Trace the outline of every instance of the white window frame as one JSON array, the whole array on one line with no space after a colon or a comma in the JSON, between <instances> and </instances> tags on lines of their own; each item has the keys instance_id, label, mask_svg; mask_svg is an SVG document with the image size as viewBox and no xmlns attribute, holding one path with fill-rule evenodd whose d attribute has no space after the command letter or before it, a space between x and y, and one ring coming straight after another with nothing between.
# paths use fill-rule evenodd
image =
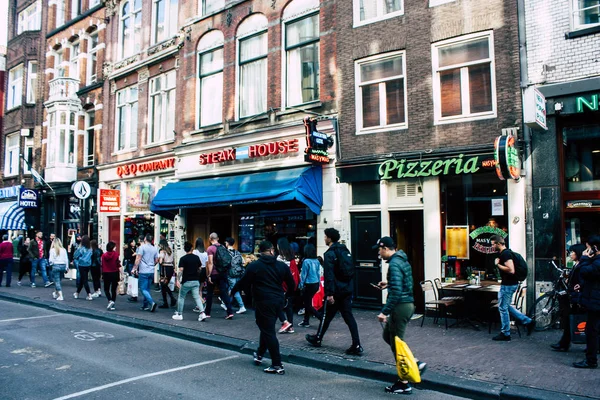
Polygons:
<instances>
[{"instance_id":1,"label":"white window frame","mask_svg":"<svg viewBox=\"0 0 600 400\"><path fill-rule=\"evenodd\" d=\"M56 5L55 28L61 27L61 26L65 24L65 18L66 8L65 3L66 5L66 0L56 0Z\"/></svg>"},{"instance_id":2,"label":"white window frame","mask_svg":"<svg viewBox=\"0 0 600 400\"><path fill-rule=\"evenodd\" d=\"M19 173L19 163L20 141L20 136L19 131L5 136L4 171L4 176L6 177L17 176ZM8 143L11 141L15 141L16 138L16 143Z\"/></svg>"},{"instance_id":3,"label":"white window frame","mask_svg":"<svg viewBox=\"0 0 600 400\"><path fill-rule=\"evenodd\" d=\"M454 2L457 0L429 0L429 6L430 8L448 3Z\"/></svg>"},{"instance_id":4,"label":"white window frame","mask_svg":"<svg viewBox=\"0 0 600 400\"><path fill-rule=\"evenodd\" d=\"M167 142L173 141L175 137L176 103L176 70L172 70L151 79L150 78L148 89L148 118L147 145L155 145ZM155 131L154 120L155 115L154 98L158 97L161 99L160 114L161 118L160 125ZM156 81L161 81L161 90L153 90ZM168 85L169 77L172 77L170 88ZM171 97L171 104L167 101ZM170 122L168 116L172 116Z\"/></svg>"},{"instance_id":5,"label":"white window frame","mask_svg":"<svg viewBox=\"0 0 600 400\"><path fill-rule=\"evenodd\" d=\"M137 15L141 13L143 9L142 5L142 1L140 1L140 8L134 9L136 0L126 0L120 5L119 18L118 55L120 59L127 58L137 54L141 50L143 38L142 33L143 23L140 31L136 36L135 25L135 20ZM123 25L123 21L128 18L132 21L130 27L131 33L127 44L125 40ZM130 3L130 10L128 14L124 16L123 11L127 3ZM139 45L139 49L135 50L137 45ZM141 18L143 18L142 14Z\"/></svg>"},{"instance_id":6,"label":"white window frame","mask_svg":"<svg viewBox=\"0 0 600 400\"><path fill-rule=\"evenodd\" d=\"M223 123L223 117L221 112L218 120L203 124L202 119L203 114L202 109L202 82L203 78L211 77L221 73L221 79L223 82L224 76L223 68L224 66L224 59L223 62L223 67L218 71L214 71L201 77L201 67L202 69L201 60L203 55L220 50L223 50L224 46L224 40L219 40L210 46L196 50L197 69L196 74L197 79L196 90L196 111L197 118L196 125L197 129L209 126L217 125ZM223 86L222 84L221 93L221 98L223 102L224 93ZM202 43L202 37L199 44L200 46ZM219 39L223 39L222 35ZM221 35L223 33L219 31Z\"/></svg>"},{"instance_id":7,"label":"white window frame","mask_svg":"<svg viewBox=\"0 0 600 400\"><path fill-rule=\"evenodd\" d=\"M87 39L87 54L86 77L86 84L91 85L97 82L97 65L99 45L98 38L99 40L98 32L94 31ZM97 44L93 47L91 47L93 42L94 37ZM96 60L96 65L94 69L94 57Z\"/></svg>"},{"instance_id":8,"label":"white window frame","mask_svg":"<svg viewBox=\"0 0 600 400\"><path fill-rule=\"evenodd\" d=\"M54 78L65 77L65 69L63 64L64 60L64 48L62 48L55 52L54 57Z\"/></svg>"},{"instance_id":9,"label":"white window frame","mask_svg":"<svg viewBox=\"0 0 600 400\"><path fill-rule=\"evenodd\" d=\"M82 13L83 3L82 5L82 0L71 0L71 19L73 19L80 15Z\"/></svg>"},{"instance_id":10,"label":"white window frame","mask_svg":"<svg viewBox=\"0 0 600 400\"><path fill-rule=\"evenodd\" d=\"M38 71L39 65L37 61L29 61L28 64L27 75L26 98L26 104L35 104L37 99L37 81ZM37 71L33 72L34 65L36 70Z\"/></svg>"},{"instance_id":11,"label":"white window frame","mask_svg":"<svg viewBox=\"0 0 600 400\"><path fill-rule=\"evenodd\" d=\"M496 118L497 114L496 80L494 38L493 31L486 31L462 36L438 42L432 44L432 65L433 87L434 113L434 125L448 124L462 122ZM468 67L481 64L490 62L491 84L492 110L479 113L470 114L470 101ZM438 68L439 62L438 48L483 38L487 38L489 45L489 58L455 65ZM461 107L463 111L463 115L444 117L441 116L441 88L439 72L445 70L456 69L461 67Z\"/></svg>"},{"instance_id":12,"label":"white window frame","mask_svg":"<svg viewBox=\"0 0 600 400\"><path fill-rule=\"evenodd\" d=\"M268 30L261 30L237 38L237 46L236 81L236 118L237 120L261 114L267 111L267 107L268 101L266 100L268 93L268 55L269 51L268 46ZM242 80L241 71L243 65L249 64L264 60L266 64L266 70L267 78L265 87L261 88L264 92L265 96L265 100L264 109L257 112L257 113L245 115L241 115L242 105ZM243 62L241 62L241 45L244 41L264 34L267 38L267 48L264 54Z\"/></svg>"},{"instance_id":13,"label":"white window frame","mask_svg":"<svg viewBox=\"0 0 600 400\"><path fill-rule=\"evenodd\" d=\"M26 138L24 144L23 153L23 174L27 174L27 175L31 174L31 170L30 166L33 165L33 160L34 140L31 138Z\"/></svg>"},{"instance_id":14,"label":"white window frame","mask_svg":"<svg viewBox=\"0 0 600 400\"><path fill-rule=\"evenodd\" d=\"M17 19L18 23L17 28L17 33L18 35L26 31L32 31L41 29L41 0L39 0L29 6L19 13Z\"/></svg>"},{"instance_id":15,"label":"white window frame","mask_svg":"<svg viewBox=\"0 0 600 400\"><path fill-rule=\"evenodd\" d=\"M178 30L178 0L175 1L175 5L172 4L171 0L152 0L152 11L151 46L169 39L176 35ZM160 38L157 37L158 31L157 11L159 2L165 2L164 21L163 20L164 30L164 37ZM174 20L170 19L174 16Z\"/></svg>"},{"instance_id":16,"label":"white window frame","mask_svg":"<svg viewBox=\"0 0 600 400\"><path fill-rule=\"evenodd\" d=\"M19 64L9 70L8 77L8 88L6 98L6 109L9 110L18 107L22 105L23 97L23 81L25 69L23 64Z\"/></svg>"},{"instance_id":17,"label":"white window frame","mask_svg":"<svg viewBox=\"0 0 600 400\"><path fill-rule=\"evenodd\" d=\"M199 16L204 16L212 14L224 8L225 6L225 0L198 0L198 12ZM214 5L208 7L208 5L214 3Z\"/></svg>"},{"instance_id":18,"label":"white window frame","mask_svg":"<svg viewBox=\"0 0 600 400\"><path fill-rule=\"evenodd\" d=\"M404 129L408 128L408 111L406 61L406 51L397 51L395 52L380 54L355 61L355 68L356 122L356 128L357 134L365 134L388 131L394 129ZM363 103L363 99L361 87L364 85L370 85L375 83L379 83L380 122L385 122L387 115L387 101L385 87L387 81L400 79L398 78L403 78L404 96L404 112L405 122L387 125L381 125L363 128L363 116L362 111ZM399 56L402 56L402 64L403 74L396 76L379 80L360 82L360 69L361 65L370 63L374 61L382 61L391 58L395 58Z\"/></svg>"},{"instance_id":19,"label":"white window frame","mask_svg":"<svg viewBox=\"0 0 600 400\"><path fill-rule=\"evenodd\" d=\"M600 22L596 23L587 24L583 24L579 23L579 13L583 10L578 8L578 0L571 0L571 16L572 26L573 30L577 30L586 29L592 27L600 26ZM600 4L589 7L582 9L585 10L589 10L597 8L600 14Z\"/></svg>"},{"instance_id":20,"label":"white window frame","mask_svg":"<svg viewBox=\"0 0 600 400\"><path fill-rule=\"evenodd\" d=\"M401 0L401 5L400 10L385 14L385 0L364 0L367 1L376 1L378 8L378 13L382 13L374 18L361 21L360 18L360 0L353 0L353 19L354 23L353 26L357 27L381 21L400 16L404 15L405 6L404 5L404 0Z\"/></svg>"},{"instance_id":21,"label":"white window frame","mask_svg":"<svg viewBox=\"0 0 600 400\"><path fill-rule=\"evenodd\" d=\"M80 58L81 50L81 41L76 41L71 44L69 54L70 59L69 62L69 77L78 81L80 80L80 75L81 69L80 71L81 62L80 64L81 56Z\"/></svg>"},{"instance_id":22,"label":"white window frame","mask_svg":"<svg viewBox=\"0 0 600 400\"><path fill-rule=\"evenodd\" d=\"M86 110L84 118L85 128L84 138L83 167L89 167L95 165L95 159L96 153L95 144L96 130L100 130L101 125L96 123L95 109ZM90 153L90 142L89 138L90 130L93 134L93 143L91 143L92 149L91 156ZM91 116L92 112L94 115L93 125Z\"/></svg>"},{"instance_id":23,"label":"white window frame","mask_svg":"<svg viewBox=\"0 0 600 400\"><path fill-rule=\"evenodd\" d=\"M77 140L78 112L65 108L59 108L49 113L48 118L47 167L76 167L77 163ZM64 148L64 160L60 160L59 157L62 148ZM61 130L65 133L63 140L60 140ZM61 115L65 116L64 122L61 122Z\"/></svg>"},{"instance_id":24,"label":"white window frame","mask_svg":"<svg viewBox=\"0 0 600 400\"><path fill-rule=\"evenodd\" d=\"M131 86L120 90L115 93L115 102L116 106L115 111L115 153L125 153L133 151L137 149L137 130L139 115L139 90L137 86ZM123 112L123 117L126 118L125 123L124 142L121 147L120 138L121 134L120 129L120 113ZM119 94L122 93L124 97L124 101L119 104ZM135 135L135 145L132 140ZM133 96L134 90L135 92L135 96Z\"/></svg>"}]
</instances>

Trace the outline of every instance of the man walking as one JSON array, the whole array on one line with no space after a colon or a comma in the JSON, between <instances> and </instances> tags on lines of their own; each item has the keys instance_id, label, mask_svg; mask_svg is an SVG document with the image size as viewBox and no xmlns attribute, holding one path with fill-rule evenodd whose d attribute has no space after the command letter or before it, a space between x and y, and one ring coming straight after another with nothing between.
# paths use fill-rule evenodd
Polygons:
<instances>
[{"instance_id":1,"label":"man walking","mask_svg":"<svg viewBox=\"0 0 600 400\"><path fill-rule=\"evenodd\" d=\"M329 228L324 231L324 237L325 243L329 248L324 255L324 264L323 262L325 280L324 284L326 297L322 312L322 317L316 335L306 335L306 340L315 347L320 347L324 336L332 320L339 311L349 328L352 339L352 345L344 352L349 355L362 355L363 349L360 342L357 324L352 312L353 282L353 278L348 279L343 273L342 268L342 258L345 253L347 257L350 257L348 250L345 245L338 243L340 236L339 232L333 228Z\"/></svg>"},{"instance_id":2,"label":"man walking","mask_svg":"<svg viewBox=\"0 0 600 400\"><path fill-rule=\"evenodd\" d=\"M200 313L197 321L204 321L206 317L203 304L201 300L199 291L200 287L200 281L199 270L201 267L201 262L198 256L193 253L193 247L191 243L185 241L184 245L184 249L186 253L179 261L177 279L179 290L179 296L177 302L177 310L171 318L175 320L183 320L183 311L186 295L190 291Z\"/></svg>"},{"instance_id":3,"label":"man walking","mask_svg":"<svg viewBox=\"0 0 600 400\"><path fill-rule=\"evenodd\" d=\"M48 264L48 255L47 248L43 239L43 232L38 231L34 240L31 240L29 245L28 252L31 262L31 272L30 277L31 283L31 287L36 287L35 280L36 271L39 269L42 275L44 287L50 287L53 283L48 278L46 269Z\"/></svg>"},{"instance_id":4,"label":"man walking","mask_svg":"<svg viewBox=\"0 0 600 400\"><path fill-rule=\"evenodd\" d=\"M254 361L256 365L260 365L267 350L268 350L273 364L263 371L267 373L283 375L285 371L282 364L278 341L275 326L279 314L283 309L286 295L294 293L295 283L289 267L284 263L276 259L272 242L264 241L259 244L260 258L249 264L244 275L232 289L231 296L243 289L250 287L255 304L255 313L256 323L260 331L259 347L254 354ZM283 282L287 285L287 293L284 294L282 287Z\"/></svg>"},{"instance_id":5,"label":"man walking","mask_svg":"<svg viewBox=\"0 0 600 400\"><path fill-rule=\"evenodd\" d=\"M233 247L235 240L230 237L226 237L225 242L227 248L230 253L232 258L231 267L228 272L228 282L229 288L233 288L237 282L243 275L245 271L243 263L243 259L240 252ZM230 302L233 297L238 302L239 310L235 314L242 314L247 311L244 304L241 294L239 292L234 295L230 297Z\"/></svg>"},{"instance_id":6,"label":"man walking","mask_svg":"<svg viewBox=\"0 0 600 400\"><path fill-rule=\"evenodd\" d=\"M145 311L149 309L152 313L156 310L157 306L152 297L150 292L150 288L154 277L154 272L155 266L158 260L158 253L156 249L152 244L153 236L149 234L144 237L144 242L138 249L136 253L136 261L132 272L134 273L139 272L139 289L144 297L144 299L141 310Z\"/></svg>"},{"instance_id":7,"label":"man walking","mask_svg":"<svg viewBox=\"0 0 600 400\"><path fill-rule=\"evenodd\" d=\"M230 297L228 293L230 289L228 285L227 276L227 272L231 265L230 266L231 257L227 249L220 244L218 234L213 232L208 236L211 243L207 250L208 258L207 267L207 285L206 308L205 312L207 317L210 318L214 291L215 286L218 285L220 292L221 299L225 304L227 320L233 319L234 314L231 305ZM219 264L224 263L223 256L218 254L223 249L229 257L229 266L222 266ZM217 268L225 268L222 273Z\"/></svg>"},{"instance_id":8,"label":"man walking","mask_svg":"<svg viewBox=\"0 0 600 400\"><path fill-rule=\"evenodd\" d=\"M413 284L412 269L408 261L407 256L403 250L396 250L396 245L391 237L382 237L372 249L378 249L380 257L389 263L387 275L387 280L378 283L380 290L388 289L387 301L377 319L384 324L383 339L390 347L395 359L396 355L395 336L403 340L406 328L415 310L413 292ZM385 388L386 393L403 394L408 394L412 392L412 387L408 381L399 380L394 384ZM426 364L419 361L418 366L420 371L424 372Z\"/></svg>"},{"instance_id":9,"label":"man walking","mask_svg":"<svg viewBox=\"0 0 600 400\"><path fill-rule=\"evenodd\" d=\"M494 234L490 239L493 248L499 253L499 257L494 260L499 270L502 281L500 290L498 294L498 309L500 314L501 326L501 331L497 336L493 337L494 341L511 341L510 328L510 314L514 317L517 322L527 327L527 334L530 335L535 326L535 322L531 319L514 308L511 304L512 298L518 287L519 283L515 274L515 260L512 252L506 247L504 239L500 236Z\"/></svg>"},{"instance_id":10,"label":"man walking","mask_svg":"<svg viewBox=\"0 0 600 400\"><path fill-rule=\"evenodd\" d=\"M7 275L6 280L6 288L11 286L12 275L14 250L12 242L8 239L8 235L4 234L2 237L2 243L0 243L0 285L1 287L4 272L5 270Z\"/></svg>"}]
</instances>

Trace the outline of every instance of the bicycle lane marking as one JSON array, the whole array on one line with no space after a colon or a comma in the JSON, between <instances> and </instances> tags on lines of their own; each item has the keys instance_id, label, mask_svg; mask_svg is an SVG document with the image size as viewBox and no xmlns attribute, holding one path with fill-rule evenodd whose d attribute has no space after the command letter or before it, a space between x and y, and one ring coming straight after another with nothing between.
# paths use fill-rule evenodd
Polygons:
<instances>
[{"instance_id":1,"label":"bicycle lane marking","mask_svg":"<svg viewBox=\"0 0 600 400\"><path fill-rule=\"evenodd\" d=\"M91 393L103 390L135 381L166 374L179 371L216 363L240 357L235 355L217 359L188 365L147 374L122 380L92 388L82 391L56 398L53 400L65 400L85 395Z\"/></svg>"},{"instance_id":2,"label":"bicycle lane marking","mask_svg":"<svg viewBox=\"0 0 600 400\"><path fill-rule=\"evenodd\" d=\"M10 319L0 320L0 324L2 322L9 322L25 320L36 319L46 318L62 316L62 314L57 314L59 313L56 314L40 316L26 317L20 318L16 318Z\"/></svg>"}]
</instances>

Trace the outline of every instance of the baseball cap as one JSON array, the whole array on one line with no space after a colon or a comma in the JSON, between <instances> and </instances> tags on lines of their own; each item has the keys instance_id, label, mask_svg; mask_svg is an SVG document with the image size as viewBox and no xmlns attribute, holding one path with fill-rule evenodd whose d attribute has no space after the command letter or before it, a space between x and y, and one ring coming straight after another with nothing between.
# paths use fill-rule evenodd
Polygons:
<instances>
[{"instance_id":1,"label":"baseball cap","mask_svg":"<svg viewBox=\"0 0 600 400\"><path fill-rule=\"evenodd\" d=\"M385 236L387 237L383 237L378 240L376 245L371 248L376 249L383 247L392 248L396 247L395 246L395 243L391 237Z\"/></svg>"}]
</instances>

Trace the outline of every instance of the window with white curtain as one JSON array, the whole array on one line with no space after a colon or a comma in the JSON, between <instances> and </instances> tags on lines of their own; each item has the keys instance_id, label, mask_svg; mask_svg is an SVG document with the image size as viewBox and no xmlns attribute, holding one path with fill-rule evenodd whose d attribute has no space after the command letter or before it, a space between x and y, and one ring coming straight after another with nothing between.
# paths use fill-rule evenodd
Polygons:
<instances>
[{"instance_id":1,"label":"window with white curtain","mask_svg":"<svg viewBox=\"0 0 600 400\"><path fill-rule=\"evenodd\" d=\"M198 126L202 127L217 124L222 122L223 86L223 49L224 39L223 34L219 31L214 30L204 35L201 39L198 45L198 80L197 87L198 115Z\"/></svg>"},{"instance_id":2,"label":"window with white curtain","mask_svg":"<svg viewBox=\"0 0 600 400\"><path fill-rule=\"evenodd\" d=\"M41 29L41 0L39 0L29 6L18 14L17 23L17 34L20 34L26 31L39 30Z\"/></svg>"},{"instance_id":3,"label":"window with white curtain","mask_svg":"<svg viewBox=\"0 0 600 400\"><path fill-rule=\"evenodd\" d=\"M319 100L319 14L313 14L294 21L285 23L285 43L286 65L286 106L292 106L314 101Z\"/></svg>"},{"instance_id":4,"label":"window with white curtain","mask_svg":"<svg viewBox=\"0 0 600 400\"><path fill-rule=\"evenodd\" d=\"M573 8L573 25L574 29L582 29L600 25L600 0L572 0Z\"/></svg>"},{"instance_id":5,"label":"window with white curtain","mask_svg":"<svg viewBox=\"0 0 600 400\"><path fill-rule=\"evenodd\" d=\"M57 0L56 3L55 29L61 26L65 23L65 15L66 11L65 0Z\"/></svg>"},{"instance_id":6,"label":"window with white curtain","mask_svg":"<svg viewBox=\"0 0 600 400\"><path fill-rule=\"evenodd\" d=\"M405 14L404 13L403 0L353 0L354 10L354 25L357 26L367 24Z\"/></svg>"},{"instance_id":7,"label":"window with white curtain","mask_svg":"<svg viewBox=\"0 0 600 400\"><path fill-rule=\"evenodd\" d=\"M77 127L77 114L69 110L60 110L49 113L48 130L48 154L47 167L68 166L76 166L76 139L75 135Z\"/></svg>"},{"instance_id":8,"label":"window with white curtain","mask_svg":"<svg viewBox=\"0 0 600 400\"><path fill-rule=\"evenodd\" d=\"M98 35L96 31L89 36L87 43L88 48L87 55L88 58L87 63L87 71L86 75L87 85L90 85L97 82L97 64L98 42Z\"/></svg>"},{"instance_id":9,"label":"window with white curtain","mask_svg":"<svg viewBox=\"0 0 600 400\"><path fill-rule=\"evenodd\" d=\"M224 8L225 4L225 0L198 0L199 2L199 12L200 16L203 16L208 15L220 9Z\"/></svg>"},{"instance_id":10,"label":"window with white curtain","mask_svg":"<svg viewBox=\"0 0 600 400\"><path fill-rule=\"evenodd\" d=\"M23 76L24 70L23 63L9 70L8 79L8 92L6 98L6 106L7 110L9 110L16 107L21 106L22 102L23 90Z\"/></svg>"},{"instance_id":11,"label":"window with white curtain","mask_svg":"<svg viewBox=\"0 0 600 400\"><path fill-rule=\"evenodd\" d=\"M178 28L178 0L153 0L153 13L152 36L152 44L159 43L176 35Z\"/></svg>"},{"instance_id":12,"label":"window with white curtain","mask_svg":"<svg viewBox=\"0 0 600 400\"><path fill-rule=\"evenodd\" d=\"M82 13L82 0L71 0L71 19L75 18Z\"/></svg>"},{"instance_id":13,"label":"window with white curtain","mask_svg":"<svg viewBox=\"0 0 600 400\"><path fill-rule=\"evenodd\" d=\"M239 110L239 117L242 118L258 114L266 111L267 107L267 59L268 49L267 34L268 20L264 15L258 14L254 14L245 20L238 29L238 44L239 52L238 56L239 70L238 76Z\"/></svg>"},{"instance_id":14,"label":"window with white curtain","mask_svg":"<svg viewBox=\"0 0 600 400\"><path fill-rule=\"evenodd\" d=\"M174 139L174 135L176 108L176 71L174 70L150 80L149 99L149 113L148 144L158 143Z\"/></svg>"},{"instance_id":15,"label":"window with white curtain","mask_svg":"<svg viewBox=\"0 0 600 400\"><path fill-rule=\"evenodd\" d=\"M142 34L142 0L126 0L121 7L119 41L119 57L124 58L129 57L140 52L141 48Z\"/></svg>"},{"instance_id":16,"label":"window with white curtain","mask_svg":"<svg viewBox=\"0 0 600 400\"><path fill-rule=\"evenodd\" d=\"M120 151L131 150L137 148L138 104L138 87L130 87L121 90L116 93L117 98L116 131L115 150Z\"/></svg>"},{"instance_id":17,"label":"window with white curtain","mask_svg":"<svg viewBox=\"0 0 600 400\"><path fill-rule=\"evenodd\" d=\"M18 132L13 134L5 136L5 153L4 176L13 176L18 175L19 157L19 141L20 137Z\"/></svg>"},{"instance_id":18,"label":"window with white curtain","mask_svg":"<svg viewBox=\"0 0 600 400\"><path fill-rule=\"evenodd\" d=\"M96 123L95 110L91 109L85 113L85 125L84 148L84 158L83 162L84 166L93 166L95 163L95 129Z\"/></svg>"},{"instance_id":19,"label":"window with white curtain","mask_svg":"<svg viewBox=\"0 0 600 400\"><path fill-rule=\"evenodd\" d=\"M64 77L65 75L65 69L63 65L64 54L64 50L60 49L55 53L54 62L55 78L60 77Z\"/></svg>"},{"instance_id":20,"label":"window with white curtain","mask_svg":"<svg viewBox=\"0 0 600 400\"><path fill-rule=\"evenodd\" d=\"M69 74L71 78L78 80L80 79L80 64L79 60L80 50L80 42L76 42L72 43L70 51L70 57Z\"/></svg>"},{"instance_id":21,"label":"window with white curtain","mask_svg":"<svg viewBox=\"0 0 600 400\"><path fill-rule=\"evenodd\" d=\"M38 65L37 61L28 61L27 80L27 87L26 102L29 104L34 104L36 101L37 87L37 83Z\"/></svg>"}]
</instances>

